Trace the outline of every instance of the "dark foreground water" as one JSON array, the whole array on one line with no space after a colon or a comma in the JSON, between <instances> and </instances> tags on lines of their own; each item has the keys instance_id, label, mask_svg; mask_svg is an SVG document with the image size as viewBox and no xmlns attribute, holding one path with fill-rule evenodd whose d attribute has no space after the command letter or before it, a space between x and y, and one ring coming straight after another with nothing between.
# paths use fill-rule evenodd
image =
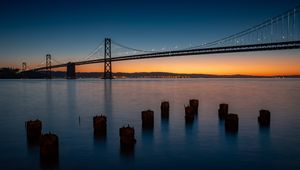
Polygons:
<instances>
[{"instance_id":1,"label":"dark foreground water","mask_svg":"<svg viewBox=\"0 0 300 170\"><path fill-rule=\"evenodd\" d=\"M26 120L38 118L43 121L43 132L53 132L59 136L59 161L50 167L62 169L211 169L300 169L300 79L192 79L168 80L155 79L143 80L115 80L111 81L91 80L0 80L0 169L31 169L48 168L49 166L40 162L39 155L39 147L28 146L24 124ZM218 104L223 102L229 103L229 111L239 115L239 130L237 135L225 133L224 122L219 121L217 113ZM119 128L127 123L135 127L137 142L133 153L127 154L121 152L119 142ZM105 114L108 119L107 137L103 139L95 139L93 135L92 119L95 114ZM192 124L186 124L184 117L184 106L192 98L199 98L199 115ZM155 113L155 126L153 131L144 132L141 128L141 110L152 109ZM271 128L260 128L257 121L258 111L263 108L271 110ZM162 121L160 115L160 103L164 100L170 101L170 116L169 121Z\"/></svg>"}]
</instances>

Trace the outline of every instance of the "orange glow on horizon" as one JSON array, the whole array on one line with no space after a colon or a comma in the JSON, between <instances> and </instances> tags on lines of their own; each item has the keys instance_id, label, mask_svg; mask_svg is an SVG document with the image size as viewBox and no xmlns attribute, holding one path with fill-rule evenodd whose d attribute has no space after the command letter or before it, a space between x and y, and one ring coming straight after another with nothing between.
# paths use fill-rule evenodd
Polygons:
<instances>
[{"instance_id":1,"label":"orange glow on horizon","mask_svg":"<svg viewBox=\"0 0 300 170\"><path fill-rule=\"evenodd\" d=\"M126 72L130 73L139 72L159 72L182 73L187 73L204 74L227 75L239 74L248 75L268 76L275 75L300 75L300 57L296 58L289 58L279 57L271 59L267 57L240 57L236 55L229 57L218 55L213 55L209 57L198 57L171 58L149 59L127 61L113 62L112 66L113 72ZM77 72L103 72L103 68L102 63L98 64L95 64L83 66L78 66L76 69Z\"/></svg>"},{"instance_id":2,"label":"orange glow on horizon","mask_svg":"<svg viewBox=\"0 0 300 170\"><path fill-rule=\"evenodd\" d=\"M173 57L165 58L147 59L113 62L112 65L113 72L125 72L129 73L140 72L158 72L181 73L192 74L190 73L201 74L228 75L240 74L247 75L269 76L274 75L300 75L300 61L299 50L295 50L285 57L286 51L278 52L252 53L243 53L227 54L211 55L195 56ZM81 66L76 66L76 72L103 72L103 63L94 64ZM1 67L11 66L15 68L19 68L22 66L14 64L20 62L13 62L5 61L1 63ZM52 70L56 71L66 71L66 68L60 68Z\"/></svg>"}]
</instances>

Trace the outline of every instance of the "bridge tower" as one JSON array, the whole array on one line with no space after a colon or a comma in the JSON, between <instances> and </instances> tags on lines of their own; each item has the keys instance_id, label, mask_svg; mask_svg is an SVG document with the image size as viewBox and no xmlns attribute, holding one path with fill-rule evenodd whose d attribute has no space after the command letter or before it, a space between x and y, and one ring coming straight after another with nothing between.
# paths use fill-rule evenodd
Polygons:
<instances>
[{"instance_id":1,"label":"bridge tower","mask_svg":"<svg viewBox=\"0 0 300 170\"><path fill-rule=\"evenodd\" d=\"M104 41L105 46L104 51L104 75L103 79L113 79L112 74L111 56L111 39L109 38L105 38L105 43Z\"/></svg>"},{"instance_id":2,"label":"bridge tower","mask_svg":"<svg viewBox=\"0 0 300 170\"><path fill-rule=\"evenodd\" d=\"M51 69L51 56L52 55L48 54L46 56L46 77L47 79L51 79L52 78Z\"/></svg>"},{"instance_id":3,"label":"bridge tower","mask_svg":"<svg viewBox=\"0 0 300 170\"><path fill-rule=\"evenodd\" d=\"M22 65L22 72L26 71L27 70L27 66L26 62L23 62Z\"/></svg>"}]
</instances>

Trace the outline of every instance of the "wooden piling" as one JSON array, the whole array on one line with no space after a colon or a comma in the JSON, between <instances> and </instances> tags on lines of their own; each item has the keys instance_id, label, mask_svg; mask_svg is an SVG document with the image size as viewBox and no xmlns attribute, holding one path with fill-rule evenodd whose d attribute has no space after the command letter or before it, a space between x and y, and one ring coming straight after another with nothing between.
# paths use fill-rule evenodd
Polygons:
<instances>
[{"instance_id":1,"label":"wooden piling","mask_svg":"<svg viewBox=\"0 0 300 170\"><path fill-rule=\"evenodd\" d=\"M145 110L147 111L142 111L141 113L142 117L141 115L142 119L142 127L145 128L153 128L154 126L154 112L151 110Z\"/></svg>"},{"instance_id":2,"label":"wooden piling","mask_svg":"<svg viewBox=\"0 0 300 170\"><path fill-rule=\"evenodd\" d=\"M194 114L198 114L198 112L199 100L195 99L191 99L189 102L190 105L192 109Z\"/></svg>"},{"instance_id":3,"label":"wooden piling","mask_svg":"<svg viewBox=\"0 0 300 170\"><path fill-rule=\"evenodd\" d=\"M59 153L59 141L58 136L49 132L50 133L41 135L40 142L40 157L43 159L49 160L54 159L58 159Z\"/></svg>"},{"instance_id":4,"label":"wooden piling","mask_svg":"<svg viewBox=\"0 0 300 170\"><path fill-rule=\"evenodd\" d=\"M93 119L93 124L94 132L97 132L106 133L107 124L107 120L106 116L102 115L98 116L94 116Z\"/></svg>"},{"instance_id":5,"label":"wooden piling","mask_svg":"<svg viewBox=\"0 0 300 170\"><path fill-rule=\"evenodd\" d=\"M42 126L42 122L38 119L34 120L35 121L31 120L27 121L26 120L25 125L27 133L27 139L30 141L35 142L33 141L38 141L41 135Z\"/></svg>"},{"instance_id":6,"label":"wooden piling","mask_svg":"<svg viewBox=\"0 0 300 170\"><path fill-rule=\"evenodd\" d=\"M189 122L194 120L194 116L195 116L193 108L190 106L185 106L185 119L188 123Z\"/></svg>"},{"instance_id":7,"label":"wooden piling","mask_svg":"<svg viewBox=\"0 0 300 170\"><path fill-rule=\"evenodd\" d=\"M223 103L222 102L219 106L218 112L219 118L224 119L228 114L228 104Z\"/></svg>"},{"instance_id":8,"label":"wooden piling","mask_svg":"<svg viewBox=\"0 0 300 170\"><path fill-rule=\"evenodd\" d=\"M270 119L271 115L269 110L265 110L263 109L259 111L260 115L259 113L258 121L261 126L269 126L270 124Z\"/></svg>"},{"instance_id":9,"label":"wooden piling","mask_svg":"<svg viewBox=\"0 0 300 170\"><path fill-rule=\"evenodd\" d=\"M128 125L127 127L123 127L119 129L120 142L121 146L126 147L132 147L134 146L136 142L135 135L135 131L133 127L131 127Z\"/></svg>"},{"instance_id":10,"label":"wooden piling","mask_svg":"<svg viewBox=\"0 0 300 170\"><path fill-rule=\"evenodd\" d=\"M169 117L169 102L167 101L163 101L161 104L161 118L168 119Z\"/></svg>"},{"instance_id":11,"label":"wooden piling","mask_svg":"<svg viewBox=\"0 0 300 170\"><path fill-rule=\"evenodd\" d=\"M238 123L239 121L238 116L237 114L233 114L232 113L228 114L225 118L225 127L226 131L235 132L239 131L238 130Z\"/></svg>"}]
</instances>

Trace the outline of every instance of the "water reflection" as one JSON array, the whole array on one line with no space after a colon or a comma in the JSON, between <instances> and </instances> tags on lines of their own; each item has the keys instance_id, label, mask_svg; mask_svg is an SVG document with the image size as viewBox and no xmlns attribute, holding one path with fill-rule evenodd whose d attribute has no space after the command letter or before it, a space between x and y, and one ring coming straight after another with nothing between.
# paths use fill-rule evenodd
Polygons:
<instances>
[{"instance_id":1,"label":"water reflection","mask_svg":"<svg viewBox=\"0 0 300 170\"><path fill-rule=\"evenodd\" d=\"M53 104L53 92L52 87L53 89L52 85L52 81L46 81L46 108L45 110L50 113L51 113L54 107Z\"/></svg>"},{"instance_id":2,"label":"water reflection","mask_svg":"<svg viewBox=\"0 0 300 170\"><path fill-rule=\"evenodd\" d=\"M104 103L104 111L107 117L110 118L112 111L113 104L112 93L112 80L104 80L104 99L103 97Z\"/></svg>"},{"instance_id":3,"label":"water reflection","mask_svg":"<svg viewBox=\"0 0 300 170\"><path fill-rule=\"evenodd\" d=\"M270 147L270 126L263 126L259 125L259 136L260 146L265 149Z\"/></svg>"},{"instance_id":4,"label":"water reflection","mask_svg":"<svg viewBox=\"0 0 300 170\"><path fill-rule=\"evenodd\" d=\"M32 155L36 155L39 151L39 141L38 140L36 141L29 140L28 137L26 141L27 141L27 149L29 154Z\"/></svg>"},{"instance_id":5,"label":"water reflection","mask_svg":"<svg viewBox=\"0 0 300 170\"><path fill-rule=\"evenodd\" d=\"M197 132L196 133L198 126L198 117L195 115L194 119L185 120L185 135L188 139L192 140L195 139L194 136Z\"/></svg>"},{"instance_id":6,"label":"water reflection","mask_svg":"<svg viewBox=\"0 0 300 170\"><path fill-rule=\"evenodd\" d=\"M6 89L2 91L2 104L0 108L2 113L1 126L1 136L7 136L1 140L1 149L5 154L0 158L6 163L2 166L21 168L40 165L42 169L59 168L69 169L83 167L94 169L100 166L104 169L125 169L129 167L140 169L150 169L149 164L153 163L159 169L171 167L178 169L200 167L207 169L212 169L216 167L230 168L243 167L247 169L259 169L257 165L273 165L268 168L282 169L286 165L299 165L297 161L300 152L297 146L299 139L299 102L299 81L293 82L269 80L265 81L223 80L196 80L146 81L142 80L134 81L130 80L96 81L92 80L58 81L48 82L47 89L45 83L30 82L30 86L25 82L28 87L23 95L25 100L22 105L15 105L23 91L16 90L14 84L9 83ZM58 130L61 135L61 156L59 162L52 164L40 163L38 147L26 142L25 133L22 133L24 120L31 118L31 110L23 111L30 108L39 108L40 116L45 122L45 130ZM160 110L156 99L164 97L176 101L169 119L160 119L159 113L157 115L154 128L151 133L142 130L139 111L143 108L151 107L156 111ZM240 113L243 118L238 133L232 134L225 131L224 121L218 121L217 113L213 113L217 102L227 100L235 107L231 111ZM192 122L185 122L182 106L186 98L190 98L193 94L206 104L198 119ZM118 129L124 124L130 123L137 128L137 142L134 149L120 148ZM108 116L107 136L98 136L93 134L91 119L94 114L101 112ZM260 127L256 120L257 113L252 111L265 106L270 106L274 112L274 116L278 122L272 122L271 127ZM71 110L81 113L81 127L78 128L79 118ZM257 95L249 94L247 99L245 95L249 91L255 91ZM38 93L27 93L37 89L43 89ZM262 102L256 98L269 99ZM236 83L234 90L232 86L233 81ZM195 92L195 88L204 90ZM274 157L281 162L274 162ZM182 93L180 89L186 89ZM146 95L147 98L140 97ZM202 126L196 127L197 124ZM47 98L48 102L44 102Z\"/></svg>"},{"instance_id":7,"label":"water reflection","mask_svg":"<svg viewBox=\"0 0 300 170\"><path fill-rule=\"evenodd\" d=\"M40 169L46 170L59 169L59 158L55 159L50 159L44 160L46 159L40 159Z\"/></svg>"},{"instance_id":8,"label":"water reflection","mask_svg":"<svg viewBox=\"0 0 300 170\"><path fill-rule=\"evenodd\" d=\"M76 96L76 81L74 80L68 80L67 83L67 95L68 111L69 115L72 115L72 118L74 116L77 109Z\"/></svg>"},{"instance_id":9,"label":"water reflection","mask_svg":"<svg viewBox=\"0 0 300 170\"><path fill-rule=\"evenodd\" d=\"M219 119L219 131L220 135L225 136L227 142L235 142L232 144L236 144L238 135L238 131L234 131L226 130L225 125L225 120L223 119Z\"/></svg>"},{"instance_id":10,"label":"water reflection","mask_svg":"<svg viewBox=\"0 0 300 170\"><path fill-rule=\"evenodd\" d=\"M195 119L186 119L185 122L185 127L187 131L192 130L193 127L195 122L196 122Z\"/></svg>"},{"instance_id":11,"label":"water reflection","mask_svg":"<svg viewBox=\"0 0 300 170\"><path fill-rule=\"evenodd\" d=\"M94 138L93 142L95 149L99 150L96 152L99 153L97 152L104 154L102 153L106 152L107 148L106 149L107 145L107 134L105 133L106 134L94 132L93 134Z\"/></svg>"},{"instance_id":12,"label":"water reflection","mask_svg":"<svg viewBox=\"0 0 300 170\"><path fill-rule=\"evenodd\" d=\"M259 130L261 135L262 134L269 135L270 131L270 126L263 126L259 125Z\"/></svg>"},{"instance_id":13,"label":"water reflection","mask_svg":"<svg viewBox=\"0 0 300 170\"><path fill-rule=\"evenodd\" d=\"M166 134L167 134L169 130L169 119L163 119L162 117L161 122L161 132L164 137L165 135Z\"/></svg>"},{"instance_id":14,"label":"water reflection","mask_svg":"<svg viewBox=\"0 0 300 170\"><path fill-rule=\"evenodd\" d=\"M125 146L120 144L120 154L122 157L123 158L128 158L126 159L130 158L133 158L135 152L135 148L134 144L133 146Z\"/></svg>"},{"instance_id":15,"label":"water reflection","mask_svg":"<svg viewBox=\"0 0 300 170\"><path fill-rule=\"evenodd\" d=\"M105 132L96 132L94 131L93 135L94 133L94 141L98 143L100 142L103 143L105 142L107 137L107 133Z\"/></svg>"},{"instance_id":16,"label":"water reflection","mask_svg":"<svg viewBox=\"0 0 300 170\"><path fill-rule=\"evenodd\" d=\"M154 142L154 129L152 128L147 128L143 127L142 130L142 141L141 141L143 146L144 146L151 149L154 145L153 146Z\"/></svg>"}]
</instances>

